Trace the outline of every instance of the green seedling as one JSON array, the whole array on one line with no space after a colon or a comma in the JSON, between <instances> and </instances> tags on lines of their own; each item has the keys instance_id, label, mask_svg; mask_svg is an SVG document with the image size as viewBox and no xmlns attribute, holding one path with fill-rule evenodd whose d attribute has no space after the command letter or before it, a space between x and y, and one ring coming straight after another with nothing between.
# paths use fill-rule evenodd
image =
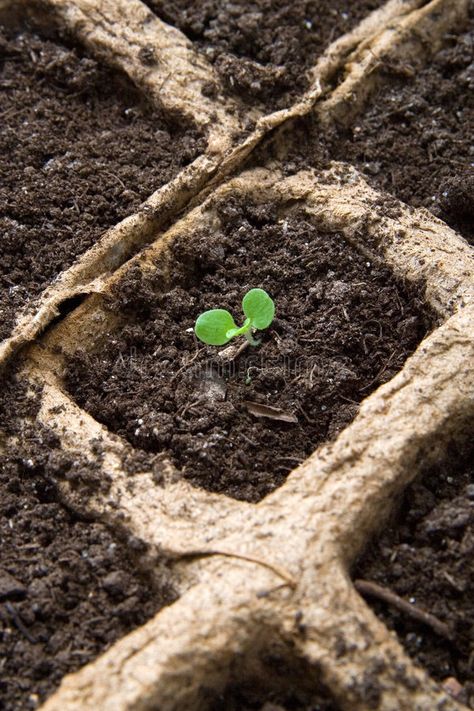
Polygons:
<instances>
[{"instance_id":1,"label":"green seedling","mask_svg":"<svg viewBox=\"0 0 474 711\"><path fill-rule=\"evenodd\" d=\"M275 306L273 300L263 289L255 288L246 293L242 301L242 308L246 318L242 326L237 326L232 316L226 309L212 309L201 314L196 321L194 330L197 337L203 342L209 345L220 346L225 344L237 336L244 335L252 345L257 345L261 342L253 338L253 331L266 329L272 323L275 312Z\"/></svg>"}]
</instances>

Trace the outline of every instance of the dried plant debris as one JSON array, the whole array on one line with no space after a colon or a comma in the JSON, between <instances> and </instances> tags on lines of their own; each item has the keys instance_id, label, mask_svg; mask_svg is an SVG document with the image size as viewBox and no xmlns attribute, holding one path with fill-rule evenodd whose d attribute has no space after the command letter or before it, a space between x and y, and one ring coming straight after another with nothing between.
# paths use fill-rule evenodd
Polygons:
<instances>
[{"instance_id":1,"label":"dried plant debris","mask_svg":"<svg viewBox=\"0 0 474 711\"><path fill-rule=\"evenodd\" d=\"M77 402L111 430L127 438L134 446L153 452L165 451L187 479L202 487L255 502L282 483L288 473L323 441L335 436L356 415L359 401L397 372L429 328L430 316L421 303L421 290L397 282L387 269L369 262L338 235L320 232L301 214L279 221L275 204L254 205L232 199L220 206L221 230L178 240L173 248L173 283L164 294L161 268L145 279L138 270L131 272L117 288L114 308L127 315L127 324L95 353L80 352L70 360L66 377L67 387ZM257 284L273 295L278 314L269 329L262 333L262 346L247 348L231 361L221 361L217 348L200 346L192 333L196 316L205 309L223 306L236 314L244 292ZM264 411L280 417L258 417L248 410L248 402Z\"/></svg>"},{"instance_id":2,"label":"dried plant debris","mask_svg":"<svg viewBox=\"0 0 474 711\"><path fill-rule=\"evenodd\" d=\"M256 417L264 417L273 420L290 423L297 423L298 419L295 415L285 411L280 408L249 401L243 401L243 403L249 412Z\"/></svg>"},{"instance_id":3,"label":"dried plant debris","mask_svg":"<svg viewBox=\"0 0 474 711\"><path fill-rule=\"evenodd\" d=\"M192 161L205 145L194 130L174 118L171 124L158 112L148 106L125 77L116 75L80 51L57 41L45 40L27 31L16 33L0 28L0 109L2 125L0 142L0 339L8 336L20 310L100 238L101 234L133 211L155 190L167 182L185 165Z\"/></svg>"}]
</instances>

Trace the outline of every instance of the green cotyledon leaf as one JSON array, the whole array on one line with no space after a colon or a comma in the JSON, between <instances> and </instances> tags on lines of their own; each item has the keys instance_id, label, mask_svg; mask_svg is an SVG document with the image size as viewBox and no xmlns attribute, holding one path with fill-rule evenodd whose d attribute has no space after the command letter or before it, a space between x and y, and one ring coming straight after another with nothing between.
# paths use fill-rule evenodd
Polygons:
<instances>
[{"instance_id":1,"label":"green cotyledon leaf","mask_svg":"<svg viewBox=\"0 0 474 711\"><path fill-rule=\"evenodd\" d=\"M253 288L244 297L242 303L243 310L246 317L250 318L252 327L256 329L265 329L272 323L275 313L275 306L273 301L265 290L258 288Z\"/></svg>"},{"instance_id":2,"label":"green cotyledon leaf","mask_svg":"<svg viewBox=\"0 0 474 711\"><path fill-rule=\"evenodd\" d=\"M197 337L206 344L218 346L228 343L231 339L232 335L228 336L228 332L238 328L237 327L232 316L227 310L221 309L215 309L204 312L200 315L196 321L194 330Z\"/></svg>"}]
</instances>

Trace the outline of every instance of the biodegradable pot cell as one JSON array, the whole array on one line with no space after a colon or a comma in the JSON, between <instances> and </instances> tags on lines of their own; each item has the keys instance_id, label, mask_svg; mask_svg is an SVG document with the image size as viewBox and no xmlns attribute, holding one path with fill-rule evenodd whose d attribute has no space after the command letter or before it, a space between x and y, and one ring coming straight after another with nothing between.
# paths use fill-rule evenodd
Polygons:
<instances>
[{"instance_id":1,"label":"biodegradable pot cell","mask_svg":"<svg viewBox=\"0 0 474 711\"><path fill-rule=\"evenodd\" d=\"M100 657L65 679L43 709L216 709L241 684L261 687L261 704L299 692L305 699L343 709L462 709L463 705L411 661L394 637L369 609L350 580L349 570L373 534L386 522L404 488L426 467L442 460L452 443L468 438L473 423L473 260L471 247L443 222L373 189L351 165L334 161L323 169L299 168L291 159L302 116L313 113L320 131L333 132L335 121L350 126L372 92L387 79L383 64L407 58L427 63L447 32L463 27L468 3L390 1L337 39L315 61L304 83L291 94L289 107L266 115L269 105L222 84L222 73L207 60L201 43L194 44L139 2L41 0L33 3L0 3L0 12L12 22L31 21L44 33L46 26L75 39L100 60L123 71L162 114L185 116L207 139L202 153L121 223L112 227L27 308L2 346L3 364L28 342L16 379L36 405L11 412L2 425L1 445L6 453L16 446L27 463L28 427L46 451L39 473L54 482L54 495L79 518L101 522L133 551L133 567L159 590L165 572L176 599L144 625L115 643ZM223 487L201 475L207 466L177 459L168 442L161 415L186 418L186 412L157 412L153 447L146 442L147 419L117 399L117 417L112 417L113 344L129 329L131 345L158 304L163 316L180 323L180 301L166 302L172 290L184 300L214 273L221 280L219 234L227 238L225 258L245 259L245 239L273 240L285 232L298 233L293 258L316 282L302 308L317 319L318 303L333 298L335 332L352 319L343 297L357 288L348 277L363 273L364 298L370 301L370 285L399 301L396 308L401 349L385 353L383 331L369 319L362 348L370 354L379 338L381 362L372 377L362 380L363 361L354 356L349 369L350 341L341 339L341 351L326 357L342 368L330 417L315 406L296 414L289 399L273 409L284 416L266 427L291 440L291 417L306 421L296 458L275 448L276 457L288 457L284 468L264 472L241 461L242 471L262 483L245 491L233 484ZM205 384L205 398L227 402L221 376ZM94 395L101 349L104 353L104 413ZM80 304L51 324L59 309L73 294L94 292ZM187 358L172 376L175 386L193 365ZM358 397L339 385L359 379ZM244 414L248 420L265 401L259 398ZM199 398L189 403L188 412L207 408ZM249 157L261 165L242 172L243 160ZM140 374L140 360L131 352L130 365ZM335 259L337 278L331 284L330 259ZM272 280L271 263L258 278ZM106 582L112 593L120 584L113 578ZM403 327L400 318L406 302L409 311ZM240 242L233 242L233 230L241 230ZM224 292L234 308L239 299ZM254 286L251 274L241 287ZM92 387L86 388L89 362Z\"/></svg>"},{"instance_id":2,"label":"biodegradable pot cell","mask_svg":"<svg viewBox=\"0 0 474 711\"><path fill-rule=\"evenodd\" d=\"M408 57L404 61L385 63L385 70L391 78L352 125L336 132L332 140L332 156L354 163L361 172L365 173L372 184L391 193L408 204L426 207L472 242L474 238L473 225L474 171L472 157L472 134L474 123L473 87L474 83L473 64L474 13L469 20L461 25L460 31L447 37L442 49L431 62L422 68Z\"/></svg>"},{"instance_id":3,"label":"biodegradable pot cell","mask_svg":"<svg viewBox=\"0 0 474 711\"><path fill-rule=\"evenodd\" d=\"M135 263L111 289L111 299L103 305L102 332L89 349L83 340L65 360L65 384L74 401L110 430L126 438L134 447L152 454L164 453L186 479L203 488L255 503L280 485L293 467L312 453L317 445L336 436L353 418L359 402L398 371L437 316L421 308L423 287L409 289L373 258L361 253L339 234L321 227L289 194L290 205L253 199L252 192L217 192L212 199L212 210L204 211L202 218L167 241L168 248L149 255L148 267ZM197 314L211 308L229 308L239 322L242 317L242 296L256 283L269 290L276 304L276 317L269 332L261 335L259 348L239 340L222 349L202 347L193 334ZM110 331L105 325L117 321Z\"/></svg>"},{"instance_id":4,"label":"biodegradable pot cell","mask_svg":"<svg viewBox=\"0 0 474 711\"><path fill-rule=\"evenodd\" d=\"M227 6L214 0L198 4L180 0L171 6L161 0L146 0L146 3L157 16L181 30L215 67L227 92L243 98L251 105L262 103L267 110L286 106L307 88L311 80L310 71L332 40L351 31L365 18L370 15L370 22L376 22L385 9L378 13L370 13L385 4L379 0L370 0L355 4L344 0L332 3L330 9L320 0L295 6L281 0L271 3L262 1L251 4L244 1Z\"/></svg>"}]
</instances>

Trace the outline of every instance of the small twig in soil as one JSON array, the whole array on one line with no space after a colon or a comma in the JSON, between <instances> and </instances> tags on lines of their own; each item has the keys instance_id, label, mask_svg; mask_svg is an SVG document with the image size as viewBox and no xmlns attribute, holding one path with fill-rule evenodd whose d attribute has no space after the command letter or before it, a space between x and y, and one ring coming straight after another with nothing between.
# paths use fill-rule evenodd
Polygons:
<instances>
[{"instance_id":1,"label":"small twig in soil","mask_svg":"<svg viewBox=\"0 0 474 711\"><path fill-rule=\"evenodd\" d=\"M358 406L360 405L360 402L358 402L354 400L349 398L342 395L339 395L339 398L348 403Z\"/></svg>"},{"instance_id":2,"label":"small twig in soil","mask_svg":"<svg viewBox=\"0 0 474 711\"><path fill-rule=\"evenodd\" d=\"M308 414L306 412L301 405L298 405L298 409L300 410L304 417L307 422L311 424L316 424L316 420L310 418Z\"/></svg>"},{"instance_id":3,"label":"small twig in soil","mask_svg":"<svg viewBox=\"0 0 474 711\"><path fill-rule=\"evenodd\" d=\"M250 346L250 342L247 339L240 344L233 344L224 349L218 353L218 357L225 363L235 360Z\"/></svg>"},{"instance_id":4,"label":"small twig in soil","mask_svg":"<svg viewBox=\"0 0 474 711\"><path fill-rule=\"evenodd\" d=\"M379 332L379 337L380 341L383 337L383 327L379 320L375 319L368 319L361 325L365 326L369 326L371 324L376 324L378 328ZM374 334L369 334L372 335L376 335Z\"/></svg>"},{"instance_id":5,"label":"small twig in soil","mask_svg":"<svg viewBox=\"0 0 474 711\"><path fill-rule=\"evenodd\" d=\"M126 185L124 183L117 175L107 171L104 171L104 175L106 175L114 179L120 184L123 189L126 189Z\"/></svg>"},{"instance_id":6,"label":"small twig in soil","mask_svg":"<svg viewBox=\"0 0 474 711\"><path fill-rule=\"evenodd\" d=\"M448 625L442 622L433 615L408 602L392 591L376 583L359 579L354 582L355 589L363 595L377 598L389 604L420 622L424 623L433 629L437 634L450 640L453 640L453 634Z\"/></svg>"},{"instance_id":7,"label":"small twig in soil","mask_svg":"<svg viewBox=\"0 0 474 711\"><path fill-rule=\"evenodd\" d=\"M194 362L197 357L204 349L197 348L193 357L180 368L172 377L170 381L171 384L184 370L185 370Z\"/></svg>"},{"instance_id":8,"label":"small twig in soil","mask_svg":"<svg viewBox=\"0 0 474 711\"><path fill-rule=\"evenodd\" d=\"M199 399L195 400L190 403L186 403L180 411L178 411L177 416L184 419L184 415L194 407L202 402L202 398L197 398Z\"/></svg>"},{"instance_id":9,"label":"small twig in soil","mask_svg":"<svg viewBox=\"0 0 474 711\"><path fill-rule=\"evenodd\" d=\"M314 372L318 366L318 363L315 363L312 368L310 373L309 380L309 384L312 389L313 383L313 376Z\"/></svg>"},{"instance_id":10,"label":"small twig in soil","mask_svg":"<svg viewBox=\"0 0 474 711\"><path fill-rule=\"evenodd\" d=\"M359 392L363 392L369 388L376 383L381 376L389 367L392 363L394 356L399 355L399 352L395 349L391 354L384 366L380 369L375 378L366 385L359 389Z\"/></svg>"},{"instance_id":11,"label":"small twig in soil","mask_svg":"<svg viewBox=\"0 0 474 711\"><path fill-rule=\"evenodd\" d=\"M239 437L245 440L251 445L257 447L259 446L258 443L251 439L243 433L241 431L239 434Z\"/></svg>"},{"instance_id":12,"label":"small twig in soil","mask_svg":"<svg viewBox=\"0 0 474 711\"><path fill-rule=\"evenodd\" d=\"M17 628L26 638L30 643L35 644L38 642L29 632L21 620L14 607L10 602L5 602L5 606L14 624Z\"/></svg>"},{"instance_id":13,"label":"small twig in soil","mask_svg":"<svg viewBox=\"0 0 474 711\"><path fill-rule=\"evenodd\" d=\"M189 558L208 557L216 555L227 557L235 558L260 565L267 568L286 581L286 584L293 589L297 587L297 582L290 573L280 566L264 560L258 557L221 549L198 549L194 550L184 551L177 555L181 558Z\"/></svg>"}]
</instances>

